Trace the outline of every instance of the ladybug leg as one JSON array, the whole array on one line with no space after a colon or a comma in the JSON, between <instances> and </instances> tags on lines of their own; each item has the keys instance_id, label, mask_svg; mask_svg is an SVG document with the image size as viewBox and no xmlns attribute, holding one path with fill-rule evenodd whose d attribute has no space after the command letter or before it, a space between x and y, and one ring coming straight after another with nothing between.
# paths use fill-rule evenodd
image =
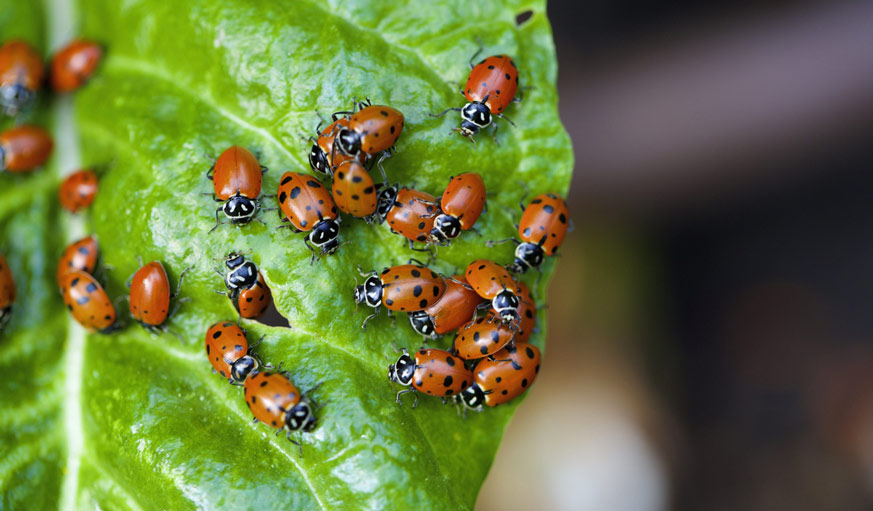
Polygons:
<instances>
[{"instance_id":1,"label":"ladybug leg","mask_svg":"<svg viewBox=\"0 0 873 511\"><path fill-rule=\"evenodd\" d=\"M168 316L169 317L173 316L178 310L181 304L186 302L190 302L191 301L191 297L185 297L175 301L174 305Z\"/></svg>"},{"instance_id":2,"label":"ladybug leg","mask_svg":"<svg viewBox=\"0 0 873 511\"><path fill-rule=\"evenodd\" d=\"M392 328L396 328L396 319L392 313L393 312L389 309L387 313L388 317L391 319L392 323Z\"/></svg>"},{"instance_id":3,"label":"ladybug leg","mask_svg":"<svg viewBox=\"0 0 873 511\"><path fill-rule=\"evenodd\" d=\"M311 244L310 243L310 239L308 234L305 238L304 236L304 242L307 247L311 252L311 256L310 265L314 264L315 260L318 258L316 252Z\"/></svg>"},{"instance_id":4,"label":"ladybug leg","mask_svg":"<svg viewBox=\"0 0 873 511\"><path fill-rule=\"evenodd\" d=\"M223 208L220 207L216 209L215 214L216 223L208 232L210 233L214 231L218 226L222 224L221 220L219 216L219 215Z\"/></svg>"},{"instance_id":5,"label":"ladybug leg","mask_svg":"<svg viewBox=\"0 0 873 511\"><path fill-rule=\"evenodd\" d=\"M335 123L342 116L354 115L357 112L353 111L336 111L338 112L334 112L331 116L331 118ZM319 129L319 133L320 135L320 131Z\"/></svg>"},{"instance_id":6,"label":"ladybug leg","mask_svg":"<svg viewBox=\"0 0 873 511\"><path fill-rule=\"evenodd\" d=\"M462 286L466 289L471 291L475 291L473 289L468 283L464 282L458 280L453 277L446 277L446 279L456 283Z\"/></svg>"},{"instance_id":7,"label":"ladybug leg","mask_svg":"<svg viewBox=\"0 0 873 511\"><path fill-rule=\"evenodd\" d=\"M480 37L477 34L476 39L478 46L477 51L472 55L470 59L469 64L471 71L475 67L474 60L481 54L484 49L484 47Z\"/></svg>"},{"instance_id":8,"label":"ladybug leg","mask_svg":"<svg viewBox=\"0 0 873 511\"><path fill-rule=\"evenodd\" d=\"M508 242L512 242L516 244L514 245L518 245L522 242L514 238L505 238L507 239L497 240L489 240L485 242L486 247L492 247L496 245Z\"/></svg>"},{"instance_id":9,"label":"ladybug leg","mask_svg":"<svg viewBox=\"0 0 873 511\"><path fill-rule=\"evenodd\" d=\"M362 330L365 330L368 323L371 319L377 316L380 310L380 307L377 307L374 313L367 317L362 324Z\"/></svg>"},{"instance_id":10,"label":"ladybug leg","mask_svg":"<svg viewBox=\"0 0 873 511\"><path fill-rule=\"evenodd\" d=\"M193 269L193 266L189 266L182 271L179 277L179 279L175 293L170 297L172 298L176 298L179 294L180 290L185 274L192 269Z\"/></svg>"},{"instance_id":11,"label":"ladybug leg","mask_svg":"<svg viewBox=\"0 0 873 511\"><path fill-rule=\"evenodd\" d=\"M257 418L253 417L252 423L256 424L260 421Z\"/></svg>"},{"instance_id":12,"label":"ladybug leg","mask_svg":"<svg viewBox=\"0 0 873 511\"><path fill-rule=\"evenodd\" d=\"M508 117L501 113L497 113L499 114L494 114L494 116L502 119L506 121L513 127L517 127L517 125Z\"/></svg>"},{"instance_id":13,"label":"ladybug leg","mask_svg":"<svg viewBox=\"0 0 873 511\"><path fill-rule=\"evenodd\" d=\"M521 103L523 100L525 91L528 90L535 88L532 86L524 86L519 88L519 92L517 96L512 101L512 102L517 103Z\"/></svg>"},{"instance_id":14,"label":"ladybug leg","mask_svg":"<svg viewBox=\"0 0 873 511\"><path fill-rule=\"evenodd\" d=\"M213 180L214 166L215 166L213 162L213 165L208 169L206 173L206 177L210 180Z\"/></svg>"},{"instance_id":15,"label":"ladybug leg","mask_svg":"<svg viewBox=\"0 0 873 511\"><path fill-rule=\"evenodd\" d=\"M295 444L298 448L298 457L302 457L303 453L303 451L301 443L291 438L291 432L289 431L287 432L286 433L286 437L291 443Z\"/></svg>"},{"instance_id":16,"label":"ladybug leg","mask_svg":"<svg viewBox=\"0 0 873 511\"><path fill-rule=\"evenodd\" d=\"M411 388L407 389L405 389L400 391L396 393L396 401L398 404L402 404L401 396L404 394L411 393L415 393L415 389ZM416 393L416 396L415 403L414 403L413 407L414 409L417 404L418 398Z\"/></svg>"},{"instance_id":17,"label":"ladybug leg","mask_svg":"<svg viewBox=\"0 0 873 511\"><path fill-rule=\"evenodd\" d=\"M259 165L260 169L261 169L262 175L267 173L269 169L269 168L263 165Z\"/></svg>"},{"instance_id":18,"label":"ladybug leg","mask_svg":"<svg viewBox=\"0 0 873 511\"><path fill-rule=\"evenodd\" d=\"M427 114L431 117L435 117L434 118L443 116L444 115L449 112L454 111L460 112L463 109L460 107L453 107L455 108L450 108L443 111L437 114L431 113Z\"/></svg>"},{"instance_id":19,"label":"ladybug leg","mask_svg":"<svg viewBox=\"0 0 873 511\"><path fill-rule=\"evenodd\" d=\"M379 169L383 179L383 182L387 182L387 176L382 165L382 162L392 157L393 153L391 149L382 152L379 159L378 159L376 164Z\"/></svg>"},{"instance_id":20,"label":"ladybug leg","mask_svg":"<svg viewBox=\"0 0 873 511\"><path fill-rule=\"evenodd\" d=\"M413 258L409 258L407 264L413 264L413 263L417 264L421 266L426 266L424 262L423 264L420 260Z\"/></svg>"}]
</instances>

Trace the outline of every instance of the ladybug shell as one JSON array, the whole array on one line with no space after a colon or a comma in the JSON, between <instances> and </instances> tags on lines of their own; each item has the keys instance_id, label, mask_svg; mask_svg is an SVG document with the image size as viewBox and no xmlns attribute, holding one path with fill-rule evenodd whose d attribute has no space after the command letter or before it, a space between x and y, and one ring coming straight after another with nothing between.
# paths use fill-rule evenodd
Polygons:
<instances>
[{"instance_id":1,"label":"ladybug shell","mask_svg":"<svg viewBox=\"0 0 873 511\"><path fill-rule=\"evenodd\" d=\"M356 161L348 161L340 166L334 173L332 188L333 198L339 210L358 218L370 216L376 211L378 197L375 191L375 186L372 178L365 168Z\"/></svg>"},{"instance_id":2,"label":"ladybug shell","mask_svg":"<svg viewBox=\"0 0 873 511\"><path fill-rule=\"evenodd\" d=\"M473 373L465 366L464 361L447 351L438 349L422 349L417 351L414 356L416 367L413 374L412 385L416 390L435 396L447 396L460 393L473 383Z\"/></svg>"},{"instance_id":3,"label":"ladybug shell","mask_svg":"<svg viewBox=\"0 0 873 511\"><path fill-rule=\"evenodd\" d=\"M48 132L36 126L28 125L21 125L7 130L0 133L0 149L2 149L3 160L0 164L0 168L13 172L29 171L44 163L50 155L53 147L53 141Z\"/></svg>"},{"instance_id":4,"label":"ladybug shell","mask_svg":"<svg viewBox=\"0 0 873 511\"><path fill-rule=\"evenodd\" d=\"M364 108L351 116L349 123L349 129L361 134L361 150L370 155L390 149L396 142L402 131L404 124L404 116L400 111L389 106L377 105L372 105Z\"/></svg>"},{"instance_id":5,"label":"ladybug shell","mask_svg":"<svg viewBox=\"0 0 873 511\"><path fill-rule=\"evenodd\" d=\"M238 296L238 300L237 304L241 317L249 319L258 317L265 312L272 300L271 291L266 285L262 275L259 273L258 280L255 285L248 289L241 291Z\"/></svg>"},{"instance_id":6,"label":"ladybug shell","mask_svg":"<svg viewBox=\"0 0 873 511\"><path fill-rule=\"evenodd\" d=\"M36 92L40 88L43 78L43 64L40 55L26 42L19 40L12 40L0 46L0 87L20 85L32 92Z\"/></svg>"},{"instance_id":7,"label":"ladybug shell","mask_svg":"<svg viewBox=\"0 0 873 511\"><path fill-rule=\"evenodd\" d=\"M103 53L102 49L98 44L84 40L75 40L59 51L53 57L51 63L51 83L54 90L58 92L69 92L77 89L86 83L90 78L99 64Z\"/></svg>"},{"instance_id":8,"label":"ladybug shell","mask_svg":"<svg viewBox=\"0 0 873 511\"><path fill-rule=\"evenodd\" d=\"M401 265L383 270L380 276L382 284L382 302L389 310L411 312L425 309L437 302L446 290L446 282L442 277L428 268L416 265Z\"/></svg>"},{"instance_id":9,"label":"ladybug shell","mask_svg":"<svg viewBox=\"0 0 873 511\"><path fill-rule=\"evenodd\" d=\"M499 114L511 103L515 96L518 86L518 71L514 62L511 58L505 55L499 55L486 58L474 67L470 73L464 89L464 95L469 102L483 102L493 114Z\"/></svg>"},{"instance_id":10,"label":"ladybug shell","mask_svg":"<svg viewBox=\"0 0 873 511\"><path fill-rule=\"evenodd\" d=\"M504 289L510 290L518 294L519 286L505 268L489 260L479 259L470 263L467 268L465 274L466 282L483 298L488 299L492 299Z\"/></svg>"},{"instance_id":11,"label":"ladybug shell","mask_svg":"<svg viewBox=\"0 0 873 511\"><path fill-rule=\"evenodd\" d=\"M10 306L15 302L16 296L16 291L12 273L3 255L0 253L0 319L3 316L2 311Z\"/></svg>"},{"instance_id":12,"label":"ladybug shell","mask_svg":"<svg viewBox=\"0 0 873 511\"><path fill-rule=\"evenodd\" d=\"M90 274L94 272L97 263L98 255L98 244L95 236L89 236L72 243L66 247L57 265L56 279L59 286L62 286L61 282L64 275L71 271L83 271Z\"/></svg>"},{"instance_id":13,"label":"ladybug shell","mask_svg":"<svg viewBox=\"0 0 873 511\"><path fill-rule=\"evenodd\" d=\"M523 393L534 381L539 371L541 358L540 351L536 346L526 343L516 343L514 348L508 347L481 361L475 368L474 374L476 383L485 393L485 404L492 407L508 402Z\"/></svg>"},{"instance_id":14,"label":"ladybug shell","mask_svg":"<svg viewBox=\"0 0 873 511\"><path fill-rule=\"evenodd\" d=\"M95 198L98 190L98 180L97 176L93 171L87 170L80 170L69 175L61 184L59 191L59 201L62 207L68 211L75 213L91 205Z\"/></svg>"},{"instance_id":15,"label":"ladybug shell","mask_svg":"<svg viewBox=\"0 0 873 511\"><path fill-rule=\"evenodd\" d=\"M419 199L436 203L436 198L427 193L404 187L398 191L394 202L386 217L392 232L399 234L410 240L422 242L427 242L429 235L434 223L436 206L423 203Z\"/></svg>"},{"instance_id":16,"label":"ladybug shell","mask_svg":"<svg viewBox=\"0 0 873 511\"><path fill-rule=\"evenodd\" d=\"M252 199L258 198L262 185L262 170L255 156L244 147L232 146L224 151L215 162L213 176L214 191L219 200L227 200L238 193L243 196Z\"/></svg>"},{"instance_id":17,"label":"ladybug shell","mask_svg":"<svg viewBox=\"0 0 873 511\"><path fill-rule=\"evenodd\" d=\"M137 320L148 325L160 325L166 320L168 313L171 293L169 281L163 265L159 262L154 261L145 265L136 272L133 277L130 292L130 313Z\"/></svg>"},{"instance_id":18,"label":"ladybug shell","mask_svg":"<svg viewBox=\"0 0 873 511\"><path fill-rule=\"evenodd\" d=\"M519 226L519 235L523 241L538 244L542 243L542 249L546 255L554 255L564 239L568 228L568 209L564 200L554 194L541 194L533 198L523 212Z\"/></svg>"},{"instance_id":19,"label":"ladybug shell","mask_svg":"<svg viewBox=\"0 0 873 511\"><path fill-rule=\"evenodd\" d=\"M468 230L472 228L484 208L486 200L486 192L483 178L477 173L470 172L451 177L449 184L441 197L440 206L442 212L458 219L461 225L462 230Z\"/></svg>"},{"instance_id":20,"label":"ladybug shell","mask_svg":"<svg viewBox=\"0 0 873 511\"><path fill-rule=\"evenodd\" d=\"M446 289L441 298L435 303L424 310L432 319L435 333L441 335L459 328L470 321L477 306L483 302L482 298L475 292L452 280L446 279ZM454 279L462 282L466 282L463 275L456 275Z\"/></svg>"},{"instance_id":21,"label":"ladybug shell","mask_svg":"<svg viewBox=\"0 0 873 511\"><path fill-rule=\"evenodd\" d=\"M61 291L65 304L72 315L83 327L93 330L104 330L113 325L116 318L116 312L104 289L94 277L82 271L75 271L65 274L61 279Z\"/></svg>"},{"instance_id":22,"label":"ladybug shell","mask_svg":"<svg viewBox=\"0 0 873 511\"><path fill-rule=\"evenodd\" d=\"M281 210L292 224L300 231L311 231L317 223L325 219L336 219L338 215L335 204L328 190L313 176L292 172L286 172L282 177L278 190L278 199Z\"/></svg>"},{"instance_id":23,"label":"ladybug shell","mask_svg":"<svg viewBox=\"0 0 873 511\"><path fill-rule=\"evenodd\" d=\"M285 412L290 410L300 402L301 396L299 391L288 378L281 374L265 372L258 372L246 379L244 386L244 394L245 400L255 418L279 430L285 426Z\"/></svg>"},{"instance_id":24,"label":"ladybug shell","mask_svg":"<svg viewBox=\"0 0 873 511\"><path fill-rule=\"evenodd\" d=\"M353 156L345 155L338 150L333 153L333 160L330 160L331 154L333 150L333 144L336 136L341 128L349 128L349 119L345 117L341 117L320 132L316 142L317 146L323 151L330 163L331 167L337 167L347 161L355 160ZM360 158L362 162L366 162L368 157L363 153Z\"/></svg>"},{"instance_id":25,"label":"ladybug shell","mask_svg":"<svg viewBox=\"0 0 873 511\"><path fill-rule=\"evenodd\" d=\"M231 365L239 359L246 355L248 351L248 343L244 333L238 325L229 321L223 321L213 324L207 331L205 337L205 348L207 357L215 370L224 377L229 379L231 375Z\"/></svg>"},{"instance_id":26,"label":"ladybug shell","mask_svg":"<svg viewBox=\"0 0 873 511\"><path fill-rule=\"evenodd\" d=\"M500 322L495 316L479 317L475 322L458 331L454 341L454 351L459 356L467 360L479 359L497 352L513 339L513 331L508 326Z\"/></svg>"}]
</instances>

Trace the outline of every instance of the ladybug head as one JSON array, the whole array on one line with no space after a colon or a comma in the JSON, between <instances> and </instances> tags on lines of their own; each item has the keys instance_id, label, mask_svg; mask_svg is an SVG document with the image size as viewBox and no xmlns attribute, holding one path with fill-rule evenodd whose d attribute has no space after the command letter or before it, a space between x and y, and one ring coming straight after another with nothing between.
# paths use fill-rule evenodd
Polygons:
<instances>
[{"instance_id":1,"label":"ladybug head","mask_svg":"<svg viewBox=\"0 0 873 511\"><path fill-rule=\"evenodd\" d=\"M502 321L509 322L518 319L518 314L519 300L515 293L509 290L505 289L492 298L492 306Z\"/></svg>"},{"instance_id":2,"label":"ladybug head","mask_svg":"<svg viewBox=\"0 0 873 511\"><path fill-rule=\"evenodd\" d=\"M435 219L434 226L430 232L430 238L433 242L441 244L458 237L461 232L461 224L458 218L445 214L440 214Z\"/></svg>"},{"instance_id":3,"label":"ladybug head","mask_svg":"<svg viewBox=\"0 0 873 511\"><path fill-rule=\"evenodd\" d=\"M507 266L510 271L521 274L526 272L530 268L534 268L539 267L544 258L544 252L541 245L525 242L518 245L515 251L515 258L514 262Z\"/></svg>"},{"instance_id":4,"label":"ladybug head","mask_svg":"<svg viewBox=\"0 0 873 511\"><path fill-rule=\"evenodd\" d=\"M33 100L35 96L34 92L19 83L12 84L0 87L0 105L8 115L13 116L17 115L20 111L28 107Z\"/></svg>"},{"instance_id":5,"label":"ladybug head","mask_svg":"<svg viewBox=\"0 0 873 511\"><path fill-rule=\"evenodd\" d=\"M416 311L408 314L409 320L412 327L415 331L421 335L429 338L436 339L437 335L435 332L435 326L432 318L426 311L420 310L422 311Z\"/></svg>"},{"instance_id":6,"label":"ladybug head","mask_svg":"<svg viewBox=\"0 0 873 511\"><path fill-rule=\"evenodd\" d=\"M317 224L309 235L309 239L315 246L320 248L322 253L330 254L334 253L339 246L338 233L339 235L339 225L334 219L325 219Z\"/></svg>"},{"instance_id":7,"label":"ladybug head","mask_svg":"<svg viewBox=\"0 0 873 511\"><path fill-rule=\"evenodd\" d=\"M231 367L231 377L234 382L244 382L248 376L258 369L258 363L252 356L246 355L235 361Z\"/></svg>"},{"instance_id":8,"label":"ladybug head","mask_svg":"<svg viewBox=\"0 0 873 511\"><path fill-rule=\"evenodd\" d=\"M328 161L328 155L316 144L313 145L309 154L309 162L312 169L320 174L331 175L329 162Z\"/></svg>"},{"instance_id":9,"label":"ladybug head","mask_svg":"<svg viewBox=\"0 0 873 511\"><path fill-rule=\"evenodd\" d=\"M251 199L247 197L237 194L225 202L223 206L224 215L234 224L244 224L251 221L258 209L258 203L256 199Z\"/></svg>"},{"instance_id":10,"label":"ladybug head","mask_svg":"<svg viewBox=\"0 0 873 511\"><path fill-rule=\"evenodd\" d=\"M335 142L337 145L337 149L342 153L346 155L355 156L361 151L361 135L354 131L347 129L342 129L335 138Z\"/></svg>"},{"instance_id":11,"label":"ladybug head","mask_svg":"<svg viewBox=\"0 0 873 511\"><path fill-rule=\"evenodd\" d=\"M378 195L376 212L374 214L375 220L379 223L383 223L387 217L388 213L393 206L398 192L398 185L390 185L385 187L380 190Z\"/></svg>"},{"instance_id":12,"label":"ladybug head","mask_svg":"<svg viewBox=\"0 0 873 511\"><path fill-rule=\"evenodd\" d=\"M241 265L245 262L243 255L235 253L230 253L227 257L225 261L226 266L230 269L233 269Z\"/></svg>"},{"instance_id":13,"label":"ladybug head","mask_svg":"<svg viewBox=\"0 0 873 511\"><path fill-rule=\"evenodd\" d=\"M406 386L411 384L415 368L415 361L406 353L400 356L396 363L388 366L388 379L393 382Z\"/></svg>"},{"instance_id":14,"label":"ladybug head","mask_svg":"<svg viewBox=\"0 0 873 511\"><path fill-rule=\"evenodd\" d=\"M363 302L372 307L377 307L381 304L382 290L381 280L375 276L371 276L361 285L356 286L354 293L355 302L359 304Z\"/></svg>"},{"instance_id":15,"label":"ladybug head","mask_svg":"<svg viewBox=\"0 0 873 511\"><path fill-rule=\"evenodd\" d=\"M300 430L308 432L314 429L316 425L316 419L309 403L304 399L290 410L286 412L285 419L285 427L290 431L295 431Z\"/></svg>"},{"instance_id":16,"label":"ladybug head","mask_svg":"<svg viewBox=\"0 0 873 511\"><path fill-rule=\"evenodd\" d=\"M492 119L490 110L483 102L469 102L461 110L462 121L460 127L461 134L468 137L474 135L481 129L486 127L491 124Z\"/></svg>"},{"instance_id":17,"label":"ladybug head","mask_svg":"<svg viewBox=\"0 0 873 511\"><path fill-rule=\"evenodd\" d=\"M256 265L250 261L244 261L240 255L241 263L231 266L229 261L228 266L233 269L226 275L225 280L226 285L230 290L241 289L249 289L257 283L258 277L258 270Z\"/></svg>"},{"instance_id":18,"label":"ladybug head","mask_svg":"<svg viewBox=\"0 0 873 511\"><path fill-rule=\"evenodd\" d=\"M483 404L485 399L485 394L479 385L475 382L470 386L456 396L456 401L471 409L481 410Z\"/></svg>"}]
</instances>

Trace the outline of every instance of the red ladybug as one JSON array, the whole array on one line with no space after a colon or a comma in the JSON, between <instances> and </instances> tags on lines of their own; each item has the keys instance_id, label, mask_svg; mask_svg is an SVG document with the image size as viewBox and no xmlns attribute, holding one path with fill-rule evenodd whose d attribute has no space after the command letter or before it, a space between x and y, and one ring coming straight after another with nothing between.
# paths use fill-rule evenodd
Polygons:
<instances>
[{"instance_id":1,"label":"red ladybug","mask_svg":"<svg viewBox=\"0 0 873 511\"><path fill-rule=\"evenodd\" d=\"M475 379L473 384L456 397L457 402L480 412L483 404L492 407L508 402L525 392L535 380L540 368L540 352L537 347L527 343L516 343L514 347L510 346L483 360L477 364L473 371Z\"/></svg>"},{"instance_id":2,"label":"red ladybug","mask_svg":"<svg viewBox=\"0 0 873 511\"><path fill-rule=\"evenodd\" d=\"M332 196L339 210L357 218L368 218L376 212L377 204L376 187L372 178L362 164L352 160L340 164L335 171L332 186Z\"/></svg>"},{"instance_id":3,"label":"red ladybug","mask_svg":"<svg viewBox=\"0 0 873 511\"><path fill-rule=\"evenodd\" d=\"M259 273L257 282L251 287L238 292L236 299L236 303L241 317L249 319L256 318L265 312L272 300L271 291L266 285L262 274Z\"/></svg>"},{"instance_id":4,"label":"red ladybug","mask_svg":"<svg viewBox=\"0 0 873 511\"><path fill-rule=\"evenodd\" d=\"M569 215L565 201L554 194L540 194L530 201L527 207L521 204L523 212L521 220L518 226L518 231L521 241L511 238L487 243L488 246L509 241L516 242L515 261L506 267L514 273L523 273L532 268L538 268L546 255L554 255L562 243L569 227Z\"/></svg>"},{"instance_id":5,"label":"red ladybug","mask_svg":"<svg viewBox=\"0 0 873 511\"><path fill-rule=\"evenodd\" d=\"M245 331L235 323L228 321L221 321L210 326L205 335L205 348L207 356L215 371L234 385L242 385L248 376L259 368L259 361L252 351L256 343L249 347Z\"/></svg>"},{"instance_id":6,"label":"red ladybug","mask_svg":"<svg viewBox=\"0 0 873 511\"><path fill-rule=\"evenodd\" d=\"M409 249L414 249L414 241L427 243L433 229L436 206L436 199L430 194L405 187L397 189L392 204L385 217L392 232L403 236L408 239Z\"/></svg>"},{"instance_id":7,"label":"red ladybug","mask_svg":"<svg viewBox=\"0 0 873 511\"><path fill-rule=\"evenodd\" d=\"M282 220L290 222L296 232L309 232L303 240L312 253L312 261L317 256L314 247L319 249L321 254L333 254L339 246L339 218L336 206L330 194L324 186L312 176L294 172L286 172L282 177L278 189L278 200L281 212L287 217Z\"/></svg>"},{"instance_id":8,"label":"red ladybug","mask_svg":"<svg viewBox=\"0 0 873 511\"><path fill-rule=\"evenodd\" d=\"M47 132L41 128L29 125L21 125L7 130L0 133L0 171L5 170L12 172L21 172L30 171L44 163L50 155L53 147L53 140Z\"/></svg>"},{"instance_id":9,"label":"red ladybug","mask_svg":"<svg viewBox=\"0 0 873 511\"><path fill-rule=\"evenodd\" d=\"M382 105L370 105L369 100L360 104L361 109L357 112L352 114L347 127L342 127L337 134L332 151L344 155L355 157L361 161L381 152L381 157L377 163L383 176L383 181L387 181L384 171L381 166L381 162L389 156L404 127L404 116L400 111L391 107Z\"/></svg>"},{"instance_id":10,"label":"red ladybug","mask_svg":"<svg viewBox=\"0 0 873 511\"><path fill-rule=\"evenodd\" d=\"M41 86L43 78L43 63L39 54L26 42L19 40L11 40L0 46L0 105L7 115L14 116L29 106L33 101L37 92Z\"/></svg>"},{"instance_id":11,"label":"red ladybug","mask_svg":"<svg viewBox=\"0 0 873 511\"><path fill-rule=\"evenodd\" d=\"M459 330L454 340L452 351L462 358L468 360L479 359L497 352L513 340L514 330L493 316L479 318Z\"/></svg>"},{"instance_id":12,"label":"red ladybug","mask_svg":"<svg viewBox=\"0 0 873 511\"><path fill-rule=\"evenodd\" d=\"M377 275L375 271L365 274L358 269L362 276L368 277L362 285L355 286L354 295L355 303L365 303L375 309L374 313L367 317L361 327L365 328L370 319L378 315L382 305L392 311L412 312L425 309L437 302L446 290L446 282L442 277L430 269L422 265L407 264L383 269L382 273Z\"/></svg>"},{"instance_id":13,"label":"red ladybug","mask_svg":"<svg viewBox=\"0 0 873 511\"><path fill-rule=\"evenodd\" d=\"M306 395L301 393L289 379L287 373L279 372L255 372L246 379L244 385L244 397L256 422L260 421L278 430L277 434L284 429L289 440L300 448L300 443L290 438L291 433L300 430L307 432L312 431L316 426L315 410L311 401Z\"/></svg>"},{"instance_id":14,"label":"red ladybug","mask_svg":"<svg viewBox=\"0 0 873 511\"><path fill-rule=\"evenodd\" d=\"M473 141L473 137L480 130L490 125L492 121L492 116L503 118L513 125L512 121L501 114L514 100L518 87L518 71L515 63L511 58L505 55L499 55L488 57L474 66L473 61L482 50L481 46L470 60L471 71L462 93L469 102L463 107L450 108L437 115L441 116L450 111L460 111L462 120L460 126L456 130L462 135L468 137Z\"/></svg>"},{"instance_id":15,"label":"red ladybug","mask_svg":"<svg viewBox=\"0 0 873 511\"><path fill-rule=\"evenodd\" d=\"M2 254L0 254L0 331L2 331L11 316L12 307L16 298L16 290L14 281L11 270Z\"/></svg>"},{"instance_id":16,"label":"red ladybug","mask_svg":"<svg viewBox=\"0 0 873 511\"><path fill-rule=\"evenodd\" d=\"M62 277L67 273L73 271L83 271L89 274L93 274L97 264L98 256L98 244L95 236L89 236L72 243L66 247L57 265L56 277L59 287L61 286Z\"/></svg>"},{"instance_id":17,"label":"red ladybug","mask_svg":"<svg viewBox=\"0 0 873 511\"><path fill-rule=\"evenodd\" d=\"M450 279L446 279L446 289L439 300L434 304L423 310L408 313L410 323L416 332L426 337L434 338L459 328L471 320L478 306L483 303L483 299L473 290L465 286L466 282L463 275L457 275Z\"/></svg>"},{"instance_id":18,"label":"red ladybug","mask_svg":"<svg viewBox=\"0 0 873 511\"><path fill-rule=\"evenodd\" d=\"M440 200L440 213L436 216L429 238L431 243L445 245L464 231L472 229L486 204L486 192L483 179L478 173L470 172L452 177Z\"/></svg>"},{"instance_id":19,"label":"red ladybug","mask_svg":"<svg viewBox=\"0 0 873 511\"><path fill-rule=\"evenodd\" d=\"M163 265L159 262L152 261L139 269L131 278L129 285L130 289L129 306L131 315L145 328L153 333L157 333L163 330L162 326L168 317L174 314L183 300L177 300L170 312L170 301L178 296L185 274L190 268L183 270L180 275L175 293L171 293L170 283Z\"/></svg>"},{"instance_id":20,"label":"red ladybug","mask_svg":"<svg viewBox=\"0 0 873 511\"><path fill-rule=\"evenodd\" d=\"M53 89L57 92L71 92L83 86L91 77L101 61L103 50L98 44L87 40L77 39L72 42L54 54L51 63L51 82Z\"/></svg>"},{"instance_id":21,"label":"red ladybug","mask_svg":"<svg viewBox=\"0 0 873 511\"><path fill-rule=\"evenodd\" d=\"M394 364L390 364L388 368L388 380L410 388L397 392L396 401L401 404L401 395L418 391L443 398L463 392L473 382L473 374L466 366L463 360L444 350L436 349L420 349L411 357L404 347L403 353ZM416 393L413 409L417 406L418 398Z\"/></svg>"},{"instance_id":22,"label":"red ladybug","mask_svg":"<svg viewBox=\"0 0 873 511\"><path fill-rule=\"evenodd\" d=\"M80 170L71 174L62 182L58 193L61 206L72 213L76 213L92 204L96 196L98 189L98 179L96 174L90 170Z\"/></svg>"},{"instance_id":23,"label":"red ladybug","mask_svg":"<svg viewBox=\"0 0 873 511\"><path fill-rule=\"evenodd\" d=\"M210 231L211 232L221 224L219 213L223 211L225 215L232 224L246 224L255 218L260 206L259 198L262 185L262 176L268 169L259 164L254 155L244 147L232 146L223 152L206 174L207 178L213 181L216 202L222 202L222 206L218 207L215 212L216 224Z\"/></svg>"},{"instance_id":24,"label":"red ladybug","mask_svg":"<svg viewBox=\"0 0 873 511\"><path fill-rule=\"evenodd\" d=\"M519 296L520 290L517 283L507 271L506 269L490 260L480 259L470 263L467 268L465 274L466 281L477 294L487 300L491 300L491 305L503 322L518 323Z\"/></svg>"},{"instance_id":25,"label":"red ladybug","mask_svg":"<svg viewBox=\"0 0 873 511\"><path fill-rule=\"evenodd\" d=\"M333 176L334 170L342 164L348 161L352 161L355 157L336 152L333 149L334 140L341 129L348 128L350 122L347 117L341 117L337 118L335 113L332 123L323 130L320 130L320 123L316 130L317 138L309 138L313 143L309 156L310 167L316 172L330 176ZM365 154L361 152L359 159L361 163L365 163L369 157Z\"/></svg>"},{"instance_id":26,"label":"red ladybug","mask_svg":"<svg viewBox=\"0 0 873 511\"><path fill-rule=\"evenodd\" d=\"M64 274L61 279L61 292L64 302L74 319L87 329L103 333L107 333L115 328L116 312L108 296L100 283L90 274L78 270Z\"/></svg>"}]
</instances>

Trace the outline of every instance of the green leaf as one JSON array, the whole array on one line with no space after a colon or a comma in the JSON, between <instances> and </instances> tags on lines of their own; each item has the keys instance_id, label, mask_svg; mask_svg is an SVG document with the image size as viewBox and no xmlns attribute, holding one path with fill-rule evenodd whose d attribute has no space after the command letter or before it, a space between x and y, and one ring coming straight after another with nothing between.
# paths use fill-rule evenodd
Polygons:
<instances>
[{"instance_id":1,"label":"green leaf","mask_svg":"<svg viewBox=\"0 0 873 511\"><path fill-rule=\"evenodd\" d=\"M107 46L107 56L94 79L75 96L75 122L68 118L70 100L45 101L34 115L40 121L52 107L59 139L77 133L71 148L61 144L51 167L29 176L0 176L11 187L0 202L0 226L21 297L0 348L3 406L0 410L0 478L5 508L134 509L471 509L517 402L462 419L453 408L423 396L417 409L397 404L385 371L395 343L413 349L422 342L401 316L395 329L384 314L361 332L360 323L368 312L352 301L357 267L380 269L419 256L387 228L344 218L340 236L351 243L312 265L301 235L278 229L275 213L261 213L267 225L223 226L211 234L215 203L198 193L212 190L204 175L213 157L232 144L248 146L270 170L263 181L269 207L284 170L308 172L308 145L300 136L311 134L319 118L364 97L399 108L407 117L396 155L384 164L389 178L438 195L454 173L478 171L489 189L489 208L476 225L483 235L468 233L440 252L436 268L449 274L479 256L511 261L512 247L485 248L484 241L512 236L524 183L534 192L567 192L572 165L571 144L558 118L554 50L543 1L315 2L81 0L73 11L79 21L44 19L38 6L7 1L0 13L0 36L22 35L45 49L45 26L57 33L63 25ZM65 313L53 280L54 264L78 226L54 205L59 173L71 171L78 151L83 165L107 164L85 230L99 237L112 297L125 294L124 282L137 268L136 257L163 261L174 283L182 269L193 264L181 292L191 299L167 325L184 339L150 335L134 323L113 335L82 334ZM246 250L259 266L290 329L243 320L251 340L266 334L258 354L275 365L282 361L301 390L323 384L312 396L324 404L316 431L302 436L305 454L263 424L253 424L240 390L213 374L203 351L203 336L210 323L237 316L230 301L213 293L224 285L214 271L224 254ZM448 132L459 123L456 114L433 120L427 113L464 104L458 92L479 36L488 52L514 55L527 89L523 103L506 110L518 128L501 123L499 147L485 133L475 145ZM541 303L556 261L548 259L536 295ZM532 342L543 348L545 313ZM518 27L515 16L530 9L535 15ZM452 339L446 338L433 344L446 348Z\"/></svg>"}]
</instances>

